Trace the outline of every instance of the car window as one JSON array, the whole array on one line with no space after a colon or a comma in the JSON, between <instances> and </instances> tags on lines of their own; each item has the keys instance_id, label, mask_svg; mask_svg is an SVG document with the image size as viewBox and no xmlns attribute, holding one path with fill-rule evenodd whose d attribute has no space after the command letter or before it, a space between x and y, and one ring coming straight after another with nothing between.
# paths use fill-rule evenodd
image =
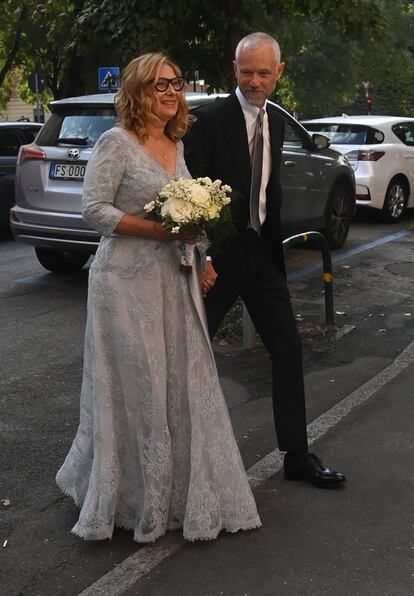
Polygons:
<instances>
[{"instance_id":1,"label":"car window","mask_svg":"<svg viewBox=\"0 0 414 596\"><path fill-rule=\"evenodd\" d=\"M62 139L73 139L75 144L77 139L84 142L79 143L88 147L93 147L100 136L107 130L113 127L118 120L113 107L80 107L69 106L65 107L60 107L59 111L53 114L43 128L36 142L41 146L57 146Z\"/></svg>"},{"instance_id":2,"label":"car window","mask_svg":"<svg viewBox=\"0 0 414 596\"><path fill-rule=\"evenodd\" d=\"M283 148L287 150L290 149L306 148L307 143L305 138L300 128L296 127L289 121L285 118L285 128L284 137Z\"/></svg>"},{"instance_id":3,"label":"car window","mask_svg":"<svg viewBox=\"0 0 414 596\"><path fill-rule=\"evenodd\" d=\"M405 145L410 146L414 146L414 123L407 122L405 123L400 123L393 126L392 129L394 133Z\"/></svg>"},{"instance_id":4,"label":"car window","mask_svg":"<svg viewBox=\"0 0 414 596\"><path fill-rule=\"evenodd\" d=\"M309 131L321 133L328 137L333 144L350 144L357 145L378 144L383 142L384 138L384 134L379 130L369 126L341 123L304 123L305 128Z\"/></svg>"},{"instance_id":5,"label":"car window","mask_svg":"<svg viewBox=\"0 0 414 596\"><path fill-rule=\"evenodd\" d=\"M34 128L28 128L20 129L20 133L22 136L23 142L24 144L28 144L33 142L40 129L36 128L32 127Z\"/></svg>"},{"instance_id":6,"label":"car window","mask_svg":"<svg viewBox=\"0 0 414 596\"><path fill-rule=\"evenodd\" d=\"M7 156L17 156L19 149L21 144L20 139L16 133L12 131L6 130L0 130L0 155Z\"/></svg>"}]
</instances>

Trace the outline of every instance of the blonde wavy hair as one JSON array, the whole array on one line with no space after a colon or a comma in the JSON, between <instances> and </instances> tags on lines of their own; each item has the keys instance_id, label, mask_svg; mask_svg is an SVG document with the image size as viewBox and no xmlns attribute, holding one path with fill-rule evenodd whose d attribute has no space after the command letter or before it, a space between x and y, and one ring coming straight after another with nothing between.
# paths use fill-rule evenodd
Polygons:
<instances>
[{"instance_id":1,"label":"blonde wavy hair","mask_svg":"<svg viewBox=\"0 0 414 596\"><path fill-rule=\"evenodd\" d=\"M142 55L132 60L123 71L120 89L116 95L115 106L121 124L124 128L134 131L140 140L146 140L148 136L146 125L151 116L155 116L154 111L155 99L157 92L152 83L159 78L159 74L163 65L169 65L173 70L176 77L182 77L181 71L178 66L162 53L156 52ZM183 93L178 92L178 109L176 115L166 124L165 135L176 143L186 132L189 120L188 107Z\"/></svg>"}]
</instances>

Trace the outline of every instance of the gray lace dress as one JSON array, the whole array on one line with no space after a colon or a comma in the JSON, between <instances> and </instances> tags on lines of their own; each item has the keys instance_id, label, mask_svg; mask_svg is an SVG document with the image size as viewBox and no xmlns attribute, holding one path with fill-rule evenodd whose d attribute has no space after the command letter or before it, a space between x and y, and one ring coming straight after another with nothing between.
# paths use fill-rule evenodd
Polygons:
<instances>
[{"instance_id":1,"label":"gray lace dress","mask_svg":"<svg viewBox=\"0 0 414 596\"><path fill-rule=\"evenodd\" d=\"M84 218L103 235L90 270L79 429L68 454L56 477L59 486L82 509L72 532L88 540L111 538L115 526L133 529L136 542L152 542L170 529L182 528L187 540L214 539L222 529L232 532L259 527L261 523L233 433L209 341L201 296L195 272L187 276L179 271L179 244L116 234L114 229L125 213L144 216L143 208L172 177L123 129L116 127L103 134L96 145L88 165L84 188ZM177 144L176 176L190 177L183 156L182 143Z\"/></svg>"}]
</instances>

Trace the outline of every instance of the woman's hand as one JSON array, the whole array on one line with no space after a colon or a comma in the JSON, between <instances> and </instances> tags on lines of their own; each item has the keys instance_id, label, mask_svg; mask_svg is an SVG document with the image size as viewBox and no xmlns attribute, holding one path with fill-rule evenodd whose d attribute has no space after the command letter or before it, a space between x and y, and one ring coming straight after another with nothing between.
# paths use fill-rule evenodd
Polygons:
<instances>
[{"instance_id":1,"label":"woman's hand","mask_svg":"<svg viewBox=\"0 0 414 596\"><path fill-rule=\"evenodd\" d=\"M125 214L116 227L116 232L118 233L127 235L153 239L161 241L168 241L176 239L177 236L170 233L164 228L160 222L149 220L140 216Z\"/></svg>"},{"instance_id":2,"label":"woman's hand","mask_svg":"<svg viewBox=\"0 0 414 596\"><path fill-rule=\"evenodd\" d=\"M188 244L195 244L198 240L199 236L198 232L197 234L194 230L186 230L188 231L184 231L178 235L178 237Z\"/></svg>"},{"instance_id":3,"label":"woman's hand","mask_svg":"<svg viewBox=\"0 0 414 596\"><path fill-rule=\"evenodd\" d=\"M206 261L206 267L204 271L199 273L198 276L199 281L202 293L205 298L208 292L214 285L216 281L217 275L212 265L211 261Z\"/></svg>"}]
</instances>

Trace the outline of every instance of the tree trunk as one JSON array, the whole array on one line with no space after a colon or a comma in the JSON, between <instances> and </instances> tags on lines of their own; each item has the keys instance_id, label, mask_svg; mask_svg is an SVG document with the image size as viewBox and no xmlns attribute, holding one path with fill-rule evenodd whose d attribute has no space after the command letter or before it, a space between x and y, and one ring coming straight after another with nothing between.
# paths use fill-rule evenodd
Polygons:
<instances>
[{"instance_id":1,"label":"tree trunk","mask_svg":"<svg viewBox=\"0 0 414 596\"><path fill-rule=\"evenodd\" d=\"M7 54L6 60L4 65L0 71L0 88L9 72L15 65L15 59L20 47L21 36L26 14L26 9L27 8L23 7L19 16L18 22L17 22L12 45Z\"/></svg>"}]
</instances>

